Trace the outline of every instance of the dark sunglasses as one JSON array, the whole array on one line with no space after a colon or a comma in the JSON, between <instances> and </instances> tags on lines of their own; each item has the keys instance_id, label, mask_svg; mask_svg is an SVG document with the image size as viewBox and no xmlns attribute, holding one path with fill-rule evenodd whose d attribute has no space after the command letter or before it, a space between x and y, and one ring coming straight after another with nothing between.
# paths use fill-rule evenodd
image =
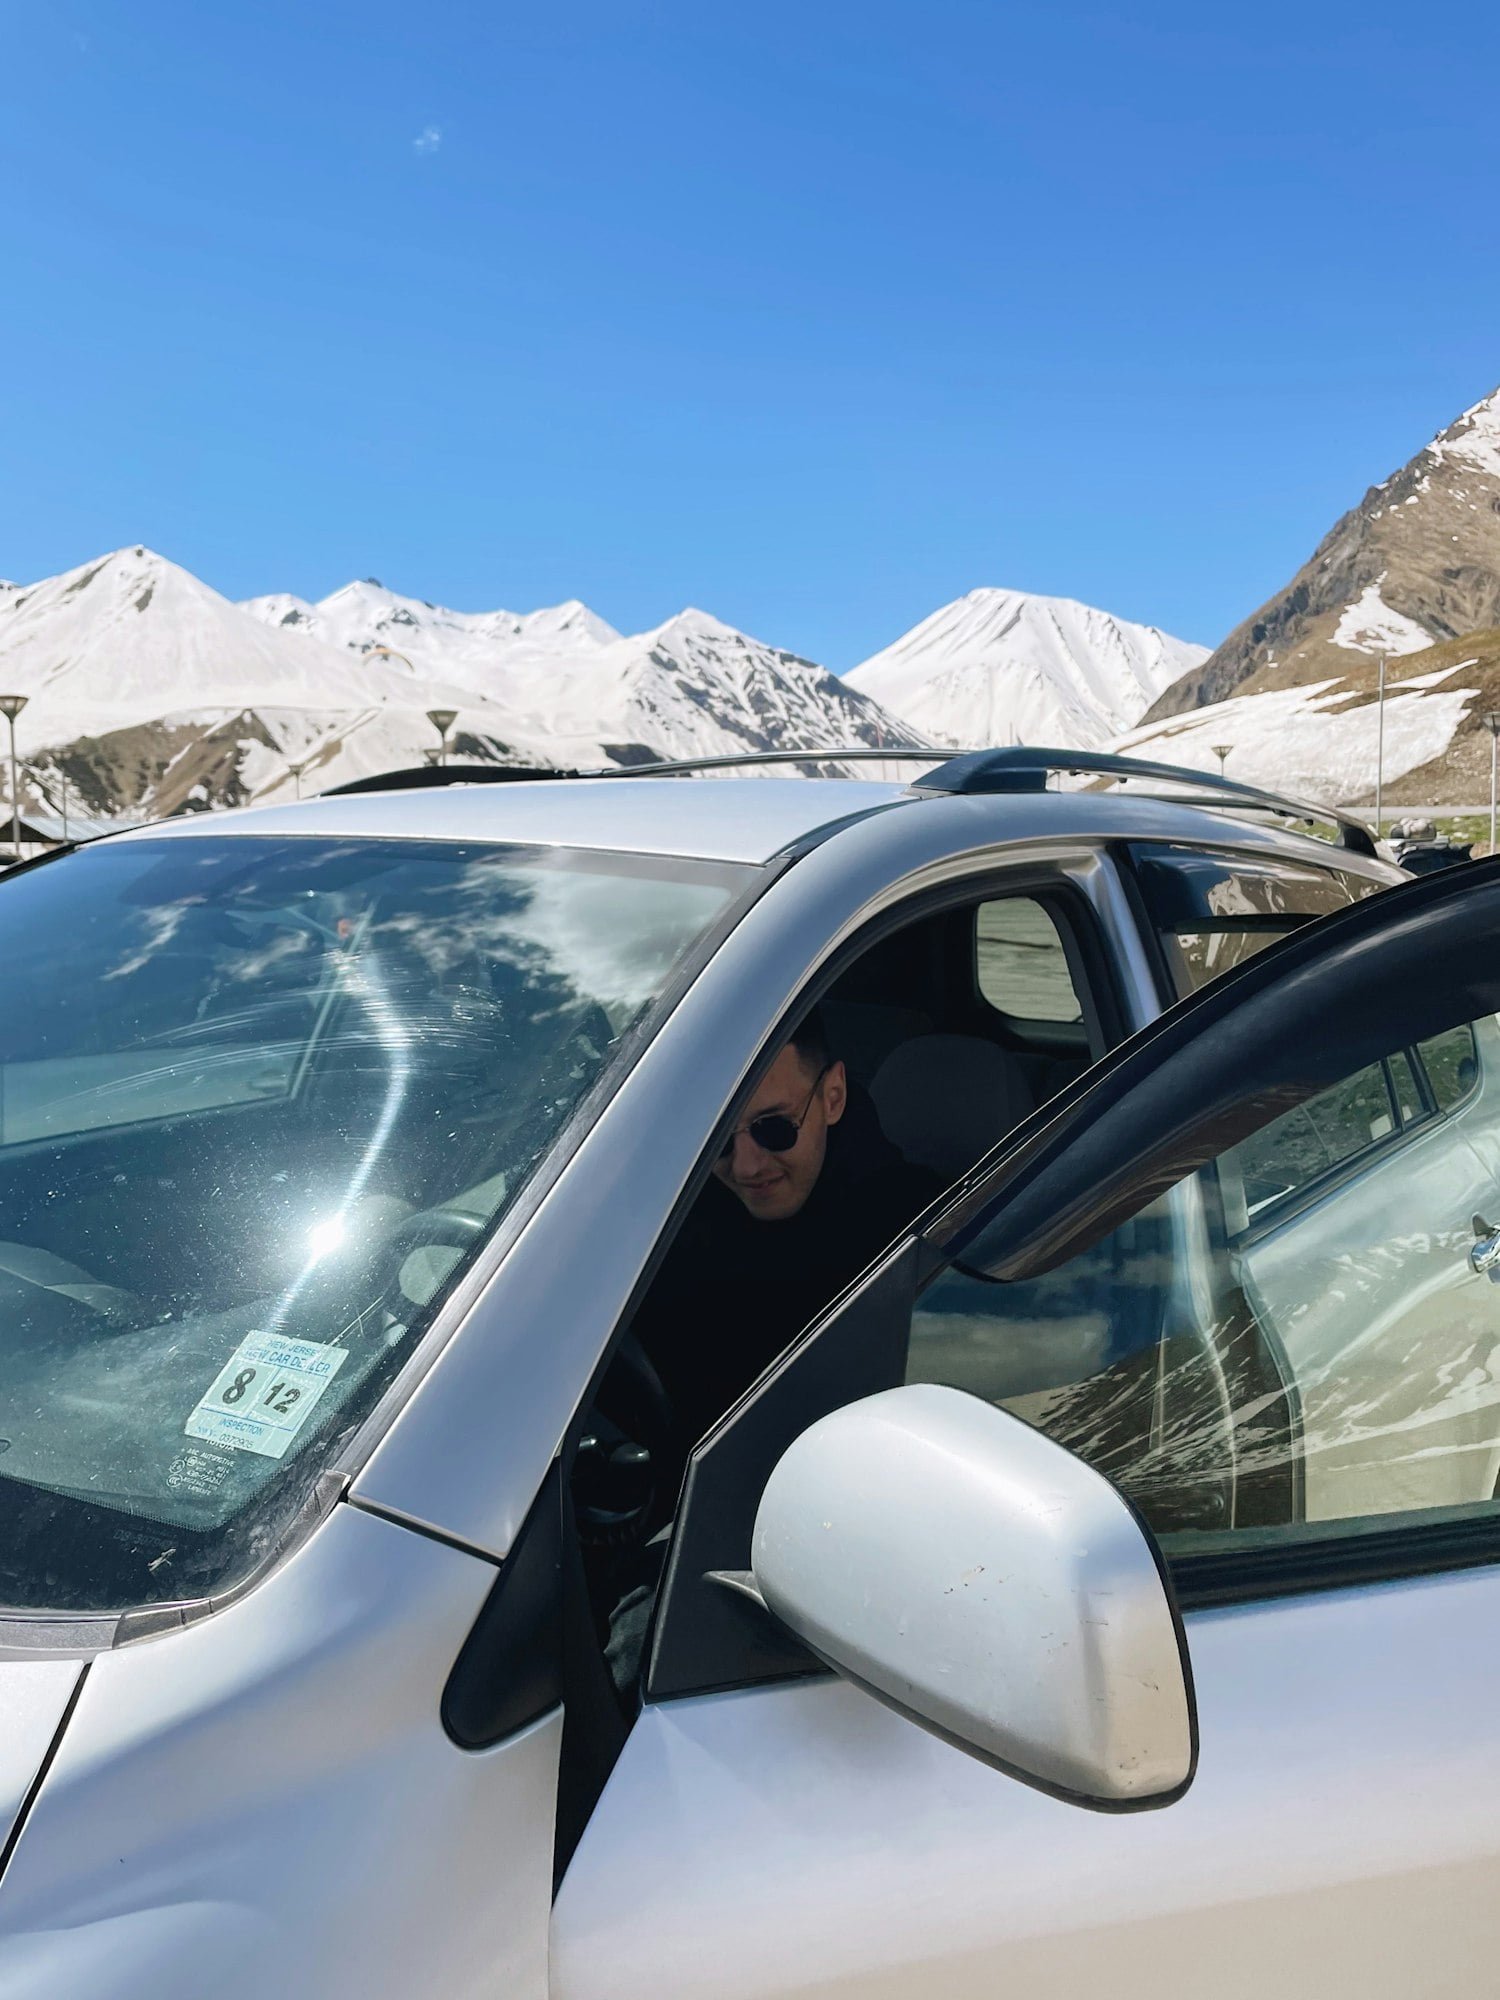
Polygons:
<instances>
[{"instance_id":1,"label":"dark sunglasses","mask_svg":"<svg viewBox=\"0 0 1500 2000\"><path fill-rule=\"evenodd\" d=\"M810 1109L812 1101L830 1065L826 1065L819 1072L800 1113L796 1117L783 1113L765 1114L732 1131L721 1148L720 1159L727 1160L732 1156L735 1140L743 1133L748 1134L756 1146L768 1152L780 1154L792 1149Z\"/></svg>"}]
</instances>

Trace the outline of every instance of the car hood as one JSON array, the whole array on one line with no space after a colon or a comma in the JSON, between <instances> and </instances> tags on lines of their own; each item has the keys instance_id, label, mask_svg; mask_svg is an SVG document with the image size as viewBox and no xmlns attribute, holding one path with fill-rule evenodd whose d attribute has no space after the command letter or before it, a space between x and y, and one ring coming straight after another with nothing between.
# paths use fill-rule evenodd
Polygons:
<instances>
[{"instance_id":1,"label":"car hood","mask_svg":"<svg viewBox=\"0 0 1500 2000\"><path fill-rule=\"evenodd\" d=\"M0 1659L0 1852L6 1855L36 1785L74 1701L85 1668L80 1659Z\"/></svg>"}]
</instances>

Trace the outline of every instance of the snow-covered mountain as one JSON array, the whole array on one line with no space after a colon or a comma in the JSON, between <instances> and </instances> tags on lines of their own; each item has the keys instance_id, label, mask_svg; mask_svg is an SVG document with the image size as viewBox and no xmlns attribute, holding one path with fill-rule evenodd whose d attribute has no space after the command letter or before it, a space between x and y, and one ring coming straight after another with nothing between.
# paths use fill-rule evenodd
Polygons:
<instances>
[{"instance_id":1,"label":"snow-covered mountain","mask_svg":"<svg viewBox=\"0 0 1500 2000\"><path fill-rule=\"evenodd\" d=\"M1477 691L1473 670L1480 662L1474 657L1420 673L1394 672L1388 684L1382 744L1377 708L1362 689L1339 678L1248 694L1148 723L1116 740L1111 749L1212 772L1221 770L1216 745L1228 750L1224 774L1269 789L1332 803L1357 803L1373 795L1377 753L1383 756L1384 802L1435 803L1441 795L1433 766L1440 764ZM1485 795L1478 777L1468 784L1468 803Z\"/></svg>"},{"instance_id":2,"label":"snow-covered mountain","mask_svg":"<svg viewBox=\"0 0 1500 2000\"><path fill-rule=\"evenodd\" d=\"M17 731L34 798L55 809L65 777L74 804L98 814L179 809L284 796L414 764L436 743L428 708L458 711L450 742L460 758L534 765L585 765L770 749L815 749L912 741L900 723L827 671L691 610L639 637L624 638L577 602L532 613L457 613L368 584L353 584L315 605L287 596L234 605L173 563L137 546L32 586L0 589L0 684L30 698Z\"/></svg>"},{"instance_id":3,"label":"snow-covered mountain","mask_svg":"<svg viewBox=\"0 0 1500 2000\"><path fill-rule=\"evenodd\" d=\"M292 783L291 764L306 763L311 785L416 761L433 736L425 708L451 705L493 758L514 755L500 731L501 715L454 682L423 674L383 656L360 658L341 648L271 630L175 564L140 546L123 549L43 582L0 593L0 682L29 699L16 733L37 794L54 807L65 775L75 801L97 813L173 810L185 803L235 802Z\"/></svg>"},{"instance_id":4,"label":"snow-covered mountain","mask_svg":"<svg viewBox=\"0 0 1500 2000\"><path fill-rule=\"evenodd\" d=\"M847 682L902 717L927 741L976 747L1021 742L1079 748L1095 748L1137 721L1170 683L1208 657L1208 650L1077 602L989 587L944 606L847 675Z\"/></svg>"},{"instance_id":5,"label":"snow-covered mountain","mask_svg":"<svg viewBox=\"0 0 1500 2000\"><path fill-rule=\"evenodd\" d=\"M464 613L398 595L369 580L345 586L314 605L288 596L253 598L240 607L283 635L337 645L358 657L382 657L377 648L394 649L420 667L462 684L503 713L509 735L541 761L558 764L687 756L917 740L874 702L820 666L749 636L691 607L648 633L624 637L577 600L528 614L503 611Z\"/></svg>"},{"instance_id":6,"label":"snow-covered mountain","mask_svg":"<svg viewBox=\"0 0 1500 2000\"><path fill-rule=\"evenodd\" d=\"M902 745L924 740L864 693L818 665L754 639L699 610L690 608L650 632L613 641L554 676L525 715L527 727L540 729L570 756L601 739L614 746L670 747L665 754L686 756L811 747Z\"/></svg>"},{"instance_id":7,"label":"snow-covered mountain","mask_svg":"<svg viewBox=\"0 0 1500 2000\"><path fill-rule=\"evenodd\" d=\"M383 648L409 659L419 669L462 684L487 699L504 699L531 674L544 675L558 661L587 656L621 635L577 600L523 615L503 610L467 614L393 592L374 579L349 583L315 604L286 593L245 600L240 608L271 628L293 637L309 637L364 656Z\"/></svg>"},{"instance_id":8,"label":"snow-covered mountain","mask_svg":"<svg viewBox=\"0 0 1500 2000\"><path fill-rule=\"evenodd\" d=\"M0 650L9 680L30 697L29 730L70 725L81 710L110 723L148 719L162 713L164 700L203 709L316 702L325 707L364 707L373 702L411 698L417 677L387 660L359 661L323 645L307 648L271 633L186 571L144 548L123 549L50 579L0 595Z\"/></svg>"}]
</instances>

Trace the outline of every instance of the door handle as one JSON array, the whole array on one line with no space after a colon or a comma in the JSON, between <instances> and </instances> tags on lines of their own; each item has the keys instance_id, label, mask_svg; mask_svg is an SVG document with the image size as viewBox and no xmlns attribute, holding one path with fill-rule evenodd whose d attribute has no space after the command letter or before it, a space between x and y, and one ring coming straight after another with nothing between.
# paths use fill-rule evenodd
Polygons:
<instances>
[{"instance_id":1,"label":"door handle","mask_svg":"<svg viewBox=\"0 0 1500 2000\"><path fill-rule=\"evenodd\" d=\"M1500 1282L1500 1229L1493 1229L1479 1214L1472 1216L1472 1225L1476 1239L1469 1252L1469 1266L1478 1275L1489 1275L1492 1282Z\"/></svg>"}]
</instances>

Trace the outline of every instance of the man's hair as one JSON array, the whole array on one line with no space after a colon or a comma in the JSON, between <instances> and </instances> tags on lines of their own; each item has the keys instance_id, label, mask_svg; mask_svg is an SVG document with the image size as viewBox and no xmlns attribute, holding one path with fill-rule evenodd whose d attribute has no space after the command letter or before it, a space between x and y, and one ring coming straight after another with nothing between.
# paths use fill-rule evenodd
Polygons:
<instances>
[{"instance_id":1,"label":"man's hair","mask_svg":"<svg viewBox=\"0 0 1500 2000\"><path fill-rule=\"evenodd\" d=\"M787 1045L793 1048L813 1072L825 1070L833 1059L825 1020L820 1008L815 1006L806 1013L789 1034Z\"/></svg>"}]
</instances>

